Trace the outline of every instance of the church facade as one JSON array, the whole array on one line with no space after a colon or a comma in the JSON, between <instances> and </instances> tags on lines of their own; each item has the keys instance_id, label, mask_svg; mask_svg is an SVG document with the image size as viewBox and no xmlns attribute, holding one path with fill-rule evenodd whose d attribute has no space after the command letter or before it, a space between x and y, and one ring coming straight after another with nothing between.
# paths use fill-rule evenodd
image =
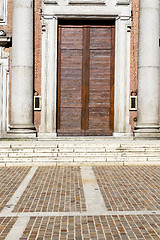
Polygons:
<instances>
[{"instance_id":1,"label":"church facade","mask_svg":"<svg viewBox=\"0 0 160 240\"><path fill-rule=\"evenodd\" d=\"M43 0L1 0L0 11L0 138L36 138L40 139L47 138L51 139L60 136L111 136L116 137L153 138L160 138L159 121L159 108L160 104L159 97L159 0L150 1L142 0Z\"/></svg>"}]
</instances>

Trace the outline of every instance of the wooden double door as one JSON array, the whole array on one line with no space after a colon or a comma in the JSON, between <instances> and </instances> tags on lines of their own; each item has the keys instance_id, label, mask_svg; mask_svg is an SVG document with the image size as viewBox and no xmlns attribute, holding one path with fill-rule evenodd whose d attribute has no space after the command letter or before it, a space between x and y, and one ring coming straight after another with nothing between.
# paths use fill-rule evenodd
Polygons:
<instances>
[{"instance_id":1,"label":"wooden double door","mask_svg":"<svg viewBox=\"0 0 160 240\"><path fill-rule=\"evenodd\" d=\"M57 116L57 135L66 135L70 136L75 135L112 135L113 130L114 94L114 55L115 29L113 21L108 23L100 21L95 22L87 21L74 21L72 22L60 22L58 28L58 83Z\"/></svg>"}]
</instances>

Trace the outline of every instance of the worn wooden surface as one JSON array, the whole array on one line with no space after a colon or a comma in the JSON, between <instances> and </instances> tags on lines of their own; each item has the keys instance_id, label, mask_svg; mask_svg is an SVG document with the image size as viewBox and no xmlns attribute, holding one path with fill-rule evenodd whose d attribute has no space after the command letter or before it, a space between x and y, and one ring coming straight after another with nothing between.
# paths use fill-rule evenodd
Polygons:
<instances>
[{"instance_id":1,"label":"worn wooden surface","mask_svg":"<svg viewBox=\"0 0 160 240\"><path fill-rule=\"evenodd\" d=\"M101 22L98 23L94 22L75 22L74 23L62 24L59 25L58 52L58 97L57 106L58 110L57 117L57 131L58 135L111 135L113 131L114 97L114 29L115 29L113 24L107 25Z\"/></svg>"}]
</instances>

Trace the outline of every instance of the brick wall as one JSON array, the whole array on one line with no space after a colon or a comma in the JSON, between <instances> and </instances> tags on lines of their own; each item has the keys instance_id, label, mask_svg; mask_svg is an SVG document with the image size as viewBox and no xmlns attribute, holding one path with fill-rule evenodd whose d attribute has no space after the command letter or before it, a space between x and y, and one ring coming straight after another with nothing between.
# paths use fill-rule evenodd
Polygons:
<instances>
[{"instance_id":1,"label":"brick wall","mask_svg":"<svg viewBox=\"0 0 160 240\"><path fill-rule=\"evenodd\" d=\"M41 34L42 30L41 29L41 17L42 1L40 0L35 0L34 15L34 26L35 36L34 40L35 54L35 65L34 80L34 84L35 96L38 92L39 95L41 95ZM34 111L34 123L37 130L39 129L39 127L41 119L41 111Z\"/></svg>"},{"instance_id":2,"label":"brick wall","mask_svg":"<svg viewBox=\"0 0 160 240\"><path fill-rule=\"evenodd\" d=\"M130 65L131 63L130 80L130 92L137 92L137 72L138 54L138 20L139 12L138 14L139 8L139 0L132 0L132 11L131 28L131 58ZM132 132L134 128L135 123L136 125L137 112L135 111L130 111L130 121Z\"/></svg>"}]
</instances>

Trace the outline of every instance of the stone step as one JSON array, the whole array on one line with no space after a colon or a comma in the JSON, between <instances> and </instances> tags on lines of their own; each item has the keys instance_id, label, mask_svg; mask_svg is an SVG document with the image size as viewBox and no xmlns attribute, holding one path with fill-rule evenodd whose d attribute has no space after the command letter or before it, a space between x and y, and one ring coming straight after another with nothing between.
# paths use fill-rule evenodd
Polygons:
<instances>
[{"instance_id":1,"label":"stone step","mask_svg":"<svg viewBox=\"0 0 160 240\"><path fill-rule=\"evenodd\" d=\"M23 162L28 163L37 162L44 162L42 163L49 162L64 162L62 161L69 162L103 162L114 163L118 162L125 163L147 163L151 162L150 163L154 162L155 163L160 161L159 158L155 157L148 157L150 158L144 157L134 157L130 158L122 157L107 157L98 156L94 157L88 156L81 156L77 157L73 156L75 157L49 157L45 158L39 157L27 158L29 157L23 158L1 158L0 163L0 164L7 163L19 163Z\"/></svg>"},{"instance_id":2,"label":"stone step","mask_svg":"<svg viewBox=\"0 0 160 240\"><path fill-rule=\"evenodd\" d=\"M94 147L96 148L90 147L85 148L77 147L65 147L57 148L45 148L47 149L42 148L38 148L34 147L35 148L19 148L13 149L9 148L4 149L0 149L0 154L7 153L28 153L43 153L62 152L66 152L82 153L80 152L88 153L86 152L94 153L98 152L103 153L103 152L108 153L121 153L128 154L126 153L135 154L140 154L138 153L148 154L152 153L156 154L160 154L160 149L147 148L145 149L141 148L131 149L130 148L126 149L105 148L106 147L99 148L101 147Z\"/></svg>"},{"instance_id":3,"label":"stone step","mask_svg":"<svg viewBox=\"0 0 160 240\"><path fill-rule=\"evenodd\" d=\"M33 142L29 144L27 141L27 143L25 142L18 143L18 144L14 142L6 145L2 144L1 145L2 141L0 141L0 149L3 148L23 148L23 147L27 148L38 147L46 148L57 147L70 147L72 146L77 147L75 146L82 147L92 147L99 146L119 148L128 148L128 147L132 148L139 147L144 148L149 147L156 148L160 148L160 143L158 144L150 144L147 142L146 144L138 142L135 143L129 142L122 143L118 142L109 142L109 143L105 141L101 142L92 141L92 142L85 141L83 142L74 141L70 142L61 142L61 143L57 141L56 143L52 142L42 143L43 142L38 143Z\"/></svg>"},{"instance_id":4,"label":"stone step","mask_svg":"<svg viewBox=\"0 0 160 240\"><path fill-rule=\"evenodd\" d=\"M3 156L4 154L8 154L9 156L14 155L19 156L26 155L30 156L35 155L37 154L46 156L54 154L72 154L76 155L81 154L90 154L94 155L95 153L97 156L97 153L101 155L111 155L116 156L118 153L118 155L131 156L138 156L142 155L147 156L145 155L151 156L155 155L156 156L160 155L160 151L155 151L151 149L143 150L141 149L137 149L136 151L128 149L128 151L126 148L124 152L123 150L109 149L109 150L105 148L93 148L95 149L89 148L84 148L86 149L80 148L64 148L46 149L39 149L33 148L35 149L18 149L14 150L10 149L6 149L2 151L0 151L0 156Z\"/></svg>"},{"instance_id":5,"label":"stone step","mask_svg":"<svg viewBox=\"0 0 160 240\"><path fill-rule=\"evenodd\" d=\"M111 141L98 137L100 138L91 138L87 139L83 138L63 138L50 141L0 141L0 163L18 163L25 162L23 163L42 162L79 162L95 162L122 163L126 162L131 163L145 162L145 163L149 162L160 163L160 141L115 141L111 140Z\"/></svg>"},{"instance_id":6,"label":"stone step","mask_svg":"<svg viewBox=\"0 0 160 240\"><path fill-rule=\"evenodd\" d=\"M127 148L133 149L138 147L143 149L147 148L160 149L160 144L144 144L136 143L138 144L127 143L123 144L117 143L109 143L103 142L97 143L96 141L88 142L82 142L84 143L77 142L73 141L75 142L67 143L64 142L60 143L54 143L50 144L44 143L46 144L40 143L36 144L38 143L27 144L23 142L18 144L17 144L1 145L1 141L0 144L0 149L5 149L10 148L15 149L20 148L45 148L51 148L68 147L84 147L82 148L89 147L103 147L112 148L125 149L129 149Z\"/></svg>"},{"instance_id":7,"label":"stone step","mask_svg":"<svg viewBox=\"0 0 160 240\"><path fill-rule=\"evenodd\" d=\"M95 156L114 157L153 157L160 157L160 153L158 152L133 152L120 152L116 151L110 152L105 152L99 151L93 152L91 151L81 152L67 151L69 152L63 151L55 151L53 152L1 152L0 154L0 158L5 157L27 157L46 157L44 158L55 156L55 157L68 156L90 156L94 157Z\"/></svg>"}]
</instances>

